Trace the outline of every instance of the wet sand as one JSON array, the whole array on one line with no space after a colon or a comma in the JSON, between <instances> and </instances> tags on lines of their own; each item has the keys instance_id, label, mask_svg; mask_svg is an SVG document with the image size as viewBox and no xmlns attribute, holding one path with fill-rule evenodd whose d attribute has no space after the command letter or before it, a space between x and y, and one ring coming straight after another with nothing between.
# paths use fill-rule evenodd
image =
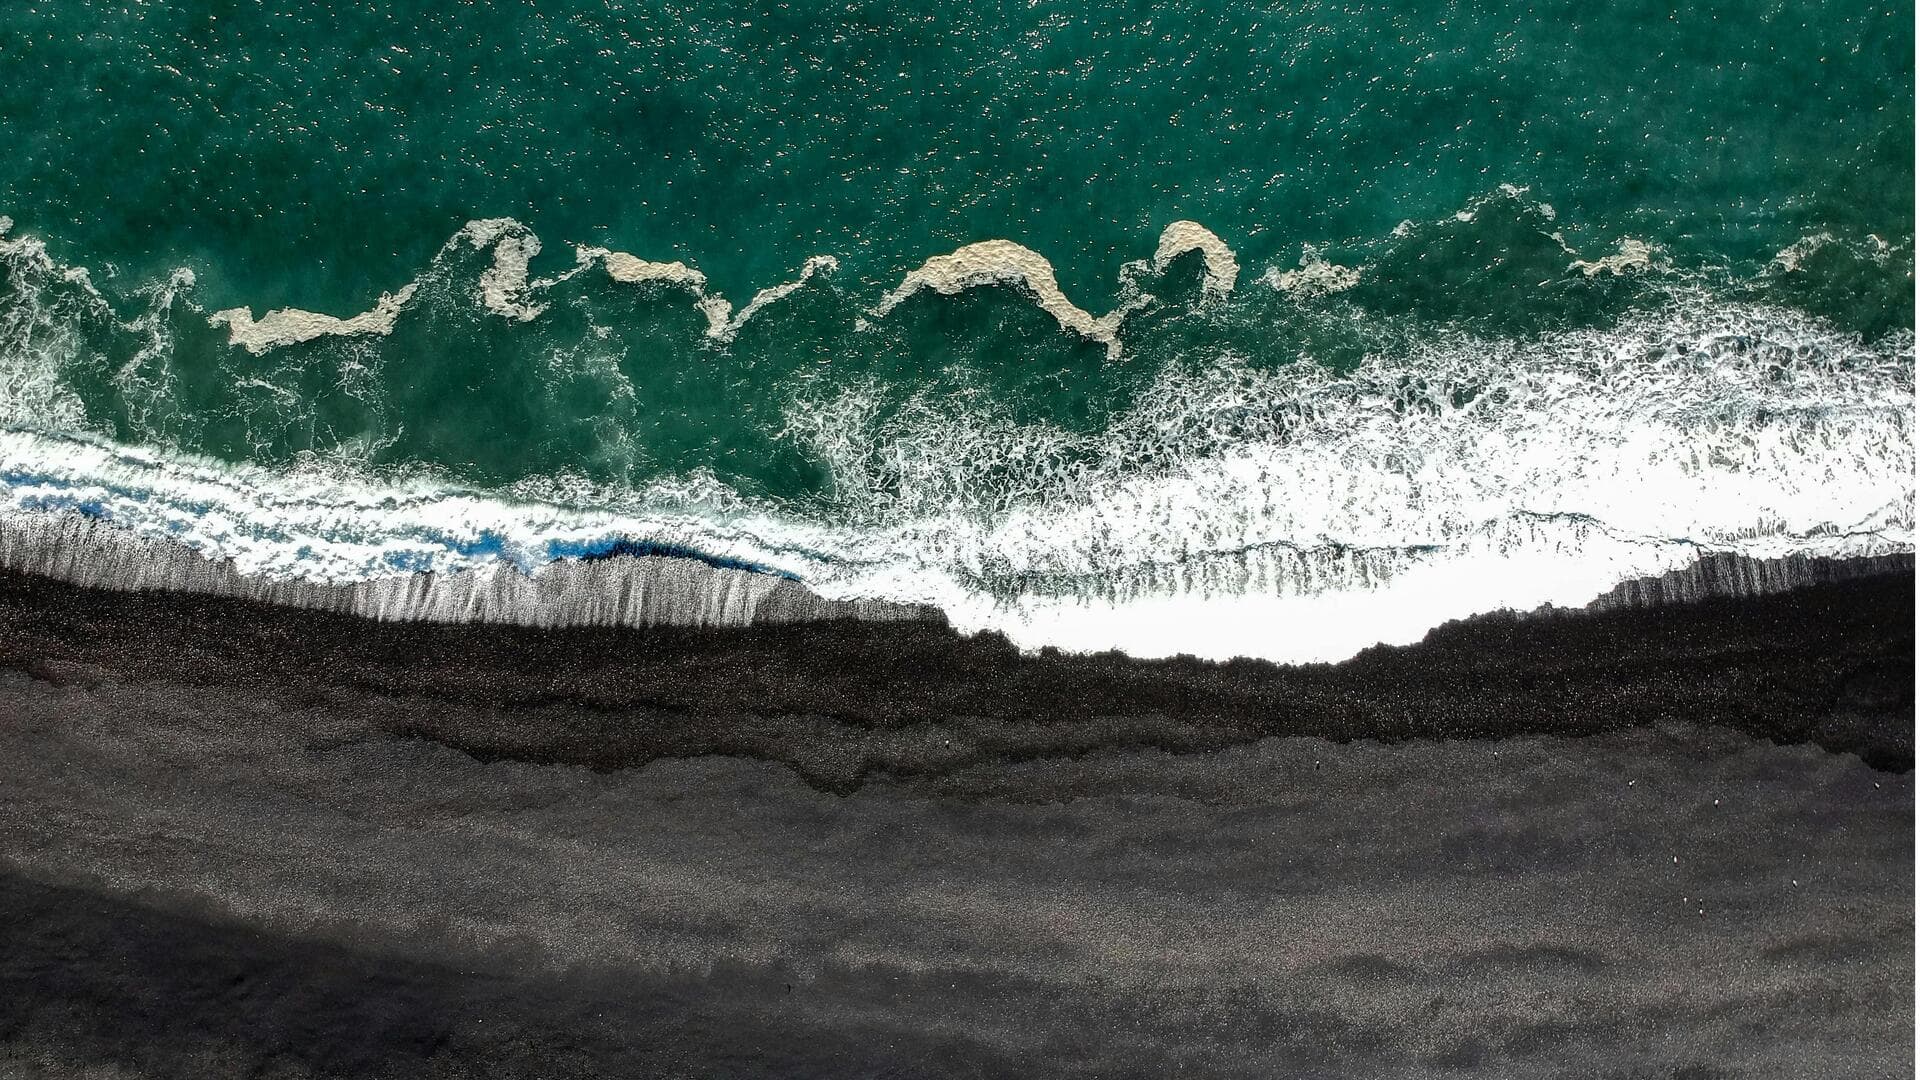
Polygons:
<instances>
[{"instance_id":1,"label":"wet sand","mask_svg":"<svg viewBox=\"0 0 1920 1080\"><path fill-rule=\"evenodd\" d=\"M1895 573L1748 599L1454 624L1416 645L1318 669L1035 655L926 624L831 623L721 631L626 631L392 624L206 597L100 593L20 575L0 580L0 989L0 1072L28 1076L1440 1076L1691 1077L1901 1076L1913 1072L1912 575Z\"/></svg>"}]
</instances>

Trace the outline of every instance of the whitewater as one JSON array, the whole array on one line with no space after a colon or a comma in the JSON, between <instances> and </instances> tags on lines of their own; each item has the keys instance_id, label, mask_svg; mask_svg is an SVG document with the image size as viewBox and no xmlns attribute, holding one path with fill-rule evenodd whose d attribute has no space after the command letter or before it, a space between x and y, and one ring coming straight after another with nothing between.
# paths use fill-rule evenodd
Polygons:
<instances>
[{"instance_id":1,"label":"whitewater","mask_svg":"<svg viewBox=\"0 0 1920 1080\"><path fill-rule=\"evenodd\" d=\"M1386 342L1345 372L1311 361L1262 366L1230 351L1160 362L1132 403L1092 431L1010 419L995 403L883 406L881 388L856 380L803 384L781 410L779 437L827 471L830 498L755 496L700 472L610 491L555 476L477 487L433 468L396 469L309 455L290 468L233 462L166 446L126 445L87 427L46 342L15 326L0 445L0 560L21 569L60 565L90 585L232 589L243 579L277 602L338 604L381 618L475 619L556 625L673 622L618 567L675 558L720 571L690 624L748 623L779 582L801 586L826 615L936 609L963 632L997 631L1021 647L1301 662L1338 661L1374 644L1408 644L1443 622L1494 610L1583 605L1624 582L1684 569L1707 555L1869 557L1913 551L1913 337L1900 330L1869 342L1808 314L1679 284L1658 304L1598 327L1502 336L1434 326ZM1203 225L1174 222L1151 257L1127 267L1117 308L1096 317L1065 297L1043 255L1010 241L986 241L930 258L866 308L877 321L914 293L1008 287L1123 364L1128 315L1158 303L1142 283L1189 253L1199 258L1201 309L1228 304L1241 271L1231 249ZM721 346L751 318L839 267L822 255L736 310L695 268L582 245L561 275L532 277L539 238L507 219L465 226L434 264L465 251L490 257L472 292L489 318L540 319L555 284L598 267L613 282L684 290ZM412 281L356 316L228 308L205 317L254 356L321 339L387 335L422 293ZM1309 249L1297 269L1269 270L1261 280L1284 294L1317 300L1350 287L1366 270L1327 263ZM57 265L35 241L0 236L16 272L91 290L86 272ZM1568 264L1580 277L1647 273L1658 250L1623 240L1616 254ZM184 557L224 566L229 577L187 579L154 567ZM47 553L79 542L123 551L106 563ZM360 588L357 601L292 586ZM805 612L789 597L763 611Z\"/></svg>"}]
</instances>

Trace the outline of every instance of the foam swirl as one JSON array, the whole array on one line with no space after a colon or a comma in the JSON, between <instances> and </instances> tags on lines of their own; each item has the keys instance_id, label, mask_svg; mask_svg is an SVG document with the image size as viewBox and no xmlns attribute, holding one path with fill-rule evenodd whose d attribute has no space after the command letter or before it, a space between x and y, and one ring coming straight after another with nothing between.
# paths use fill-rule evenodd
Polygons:
<instances>
[{"instance_id":1,"label":"foam swirl","mask_svg":"<svg viewBox=\"0 0 1920 1080\"><path fill-rule=\"evenodd\" d=\"M1126 317L1149 300L1126 274L1121 304L1105 315L1097 317L1069 300L1060 288L1052 263L1033 249L1009 240L995 239L969 244L943 255L934 256L907 275L874 306L872 316L882 318L902 302L925 289L948 296L981 286L1012 285L1029 294L1039 308L1052 316L1062 329L1104 346L1112 359L1123 353L1119 330ZM1205 271L1202 290L1211 298L1223 298L1232 292L1240 271L1234 253L1219 237L1195 221L1176 221L1163 230L1150 266L1161 273L1178 257L1196 251L1202 255Z\"/></svg>"}]
</instances>

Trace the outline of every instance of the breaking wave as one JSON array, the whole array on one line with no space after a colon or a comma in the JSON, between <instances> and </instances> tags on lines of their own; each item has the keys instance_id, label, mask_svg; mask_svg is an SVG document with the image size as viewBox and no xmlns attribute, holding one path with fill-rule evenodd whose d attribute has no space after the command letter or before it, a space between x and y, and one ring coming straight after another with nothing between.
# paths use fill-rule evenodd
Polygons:
<instances>
[{"instance_id":1,"label":"breaking wave","mask_svg":"<svg viewBox=\"0 0 1920 1080\"><path fill-rule=\"evenodd\" d=\"M10 327L0 454L0 518L12 522L79 516L148 540L168 540L258 579L345 584L424 574L522 574L618 552L672 553L802 583L823 599L935 606L962 630L998 630L1022 646L1302 661L1338 660L1377 642L1412 642L1438 623L1494 609L1582 604L1626 581L1682 569L1704 554L1856 556L1913 550L1913 337L1901 330L1869 342L1807 314L1678 288L1663 305L1593 328L1501 336L1414 322L1387 324L1348 371L1309 359L1277 364L1222 348L1165 357L1126 406L1089 429L1022 418L991 395L900 396L872 379L805 380L783 402L772 438L825 472L826 489L810 497L755 496L699 470L611 488L555 473L496 486L460 484L438 469L379 469L345 455L303 458L293 468L238 464L163 446L131 446L90 429L83 408L61 397L68 373L32 366L69 364L82 343L55 340L58 317ZM614 282L654 281L691 293L716 337L831 267L811 262L796 281L764 291L736 314L692 269L583 248L570 275L601 267ZM492 255L479 286L488 308L517 321L538 317L546 284L528 281L532 234L497 223L449 242ZM907 279L939 293L1019 274L1030 293L1064 304L1023 248L935 259ZM1226 296L1239 270L1230 252L1171 229L1153 264L1200 252L1206 295ZM218 313L235 341L272 348L319 325L278 311L254 320ZM416 299L406 288L323 333L376 334ZM1308 258L1283 290L1340 292L1360 273ZM1654 249L1622 243L1610 264L1571 272L1593 276L1645 273ZM84 279L35 253L43 276L67 284L66 304L101 304ZM106 375L134 383L154 376L139 353ZM146 317L174 310L173 294L156 291Z\"/></svg>"}]
</instances>

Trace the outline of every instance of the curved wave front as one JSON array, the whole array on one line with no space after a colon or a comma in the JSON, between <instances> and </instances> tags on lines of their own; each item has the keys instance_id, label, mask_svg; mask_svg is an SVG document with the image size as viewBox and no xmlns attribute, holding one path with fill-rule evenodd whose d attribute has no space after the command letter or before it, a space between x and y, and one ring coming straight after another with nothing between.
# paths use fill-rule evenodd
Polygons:
<instances>
[{"instance_id":1,"label":"curved wave front","mask_svg":"<svg viewBox=\"0 0 1920 1080\"><path fill-rule=\"evenodd\" d=\"M1804 314L1695 294L1602 328L1496 338L1455 331L1406 336L1341 372L1312 361L1262 367L1229 352L1165 363L1131 405L1092 431L1018 419L994 399L916 400L901 408L871 383L826 381L799 387L781 412L779 438L829 475L829 495L801 500L754 496L699 474L584 495L561 476L489 488L310 459L291 469L244 465L47 429L0 432L0 520L81 516L143 538L173 542L251 578L346 585L408 575L529 574L611 553L665 553L798 583L825 600L937 607L961 630L999 630L1021 646L1300 661L1339 660L1373 644L1411 642L1439 623L1488 610L1583 604L1627 581L1679 571L1706 554L1868 556L1913 550L1913 337L1899 332L1869 343Z\"/></svg>"}]
</instances>

